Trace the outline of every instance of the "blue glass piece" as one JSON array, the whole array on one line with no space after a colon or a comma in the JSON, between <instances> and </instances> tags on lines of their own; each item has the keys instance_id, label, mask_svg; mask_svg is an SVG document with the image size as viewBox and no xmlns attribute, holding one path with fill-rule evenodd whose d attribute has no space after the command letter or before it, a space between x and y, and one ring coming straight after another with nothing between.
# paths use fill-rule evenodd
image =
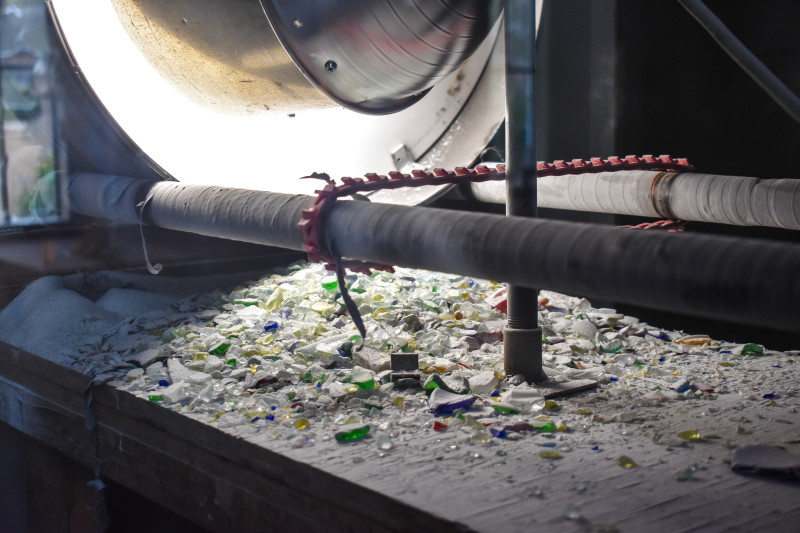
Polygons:
<instances>
[{"instance_id":1,"label":"blue glass piece","mask_svg":"<svg viewBox=\"0 0 800 533\"><path fill-rule=\"evenodd\" d=\"M557 445L556 444L555 442L545 442L541 443L538 443L539 446L549 448L553 448Z\"/></svg>"},{"instance_id":2,"label":"blue glass piece","mask_svg":"<svg viewBox=\"0 0 800 533\"><path fill-rule=\"evenodd\" d=\"M251 423L255 423L256 421L260 420L261 417L255 416L257 417L255 417L251 419Z\"/></svg>"},{"instance_id":3,"label":"blue glass piece","mask_svg":"<svg viewBox=\"0 0 800 533\"><path fill-rule=\"evenodd\" d=\"M618 381L618 378L617 378L613 376L609 377L610 381L614 382Z\"/></svg>"},{"instance_id":4,"label":"blue glass piece","mask_svg":"<svg viewBox=\"0 0 800 533\"><path fill-rule=\"evenodd\" d=\"M596 445L591 448L594 451L600 451L599 447L600 446Z\"/></svg>"},{"instance_id":5,"label":"blue glass piece","mask_svg":"<svg viewBox=\"0 0 800 533\"><path fill-rule=\"evenodd\" d=\"M767 393L762 396L763 399L773 399L775 396L775 394L773 393Z\"/></svg>"},{"instance_id":6,"label":"blue glass piece","mask_svg":"<svg viewBox=\"0 0 800 533\"><path fill-rule=\"evenodd\" d=\"M160 387L167 387L171 384L170 383L169 381L165 379L161 379L158 383Z\"/></svg>"},{"instance_id":7,"label":"blue glass piece","mask_svg":"<svg viewBox=\"0 0 800 533\"><path fill-rule=\"evenodd\" d=\"M274 416L273 414L268 414L263 418L266 420L273 421L275 417Z\"/></svg>"},{"instance_id":8,"label":"blue glass piece","mask_svg":"<svg viewBox=\"0 0 800 533\"><path fill-rule=\"evenodd\" d=\"M264 327L265 332L268 332L272 330L277 330L279 325L278 322L274 321L268 321Z\"/></svg>"},{"instance_id":9,"label":"blue glass piece","mask_svg":"<svg viewBox=\"0 0 800 533\"><path fill-rule=\"evenodd\" d=\"M491 434L491 435L497 438L504 439L506 438L506 433L505 429L501 429L493 427L489 430Z\"/></svg>"}]
</instances>

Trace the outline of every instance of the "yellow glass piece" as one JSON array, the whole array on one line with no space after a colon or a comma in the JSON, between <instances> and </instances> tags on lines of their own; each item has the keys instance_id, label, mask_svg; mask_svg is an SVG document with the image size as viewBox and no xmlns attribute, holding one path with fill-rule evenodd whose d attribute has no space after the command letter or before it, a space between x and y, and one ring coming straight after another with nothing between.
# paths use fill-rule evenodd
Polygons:
<instances>
[{"instance_id":1,"label":"yellow glass piece","mask_svg":"<svg viewBox=\"0 0 800 533\"><path fill-rule=\"evenodd\" d=\"M566 423L563 422L557 426L556 429L558 431L567 431L568 429L568 425L567 427Z\"/></svg>"},{"instance_id":2,"label":"yellow glass piece","mask_svg":"<svg viewBox=\"0 0 800 533\"><path fill-rule=\"evenodd\" d=\"M622 455L617 460L617 464L622 467L628 469L638 466L637 465L634 460L627 456Z\"/></svg>"},{"instance_id":3,"label":"yellow glass piece","mask_svg":"<svg viewBox=\"0 0 800 533\"><path fill-rule=\"evenodd\" d=\"M343 387L346 392L350 393L354 393L358 391L359 389L358 385L352 384L348 384Z\"/></svg>"},{"instance_id":4,"label":"yellow glass piece","mask_svg":"<svg viewBox=\"0 0 800 533\"><path fill-rule=\"evenodd\" d=\"M474 433L470 436L470 441L475 444L486 444L490 442L492 438L490 434L482 430L483 431L478 431Z\"/></svg>"},{"instance_id":5,"label":"yellow glass piece","mask_svg":"<svg viewBox=\"0 0 800 533\"><path fill-rule=\"evenodd\" d=\"M378 318L378 315L385 313L389 310L386 308L380 307L382 308L380 308L373 312L373 318Z\"/></svg>"},{"instance_id":6,"label":"yellow glass piece","mask_svg":"<svg viewBox=\"0 0 800 533\"><path fill-rule=\"evenodd\" d=\"M461 298L465 300L469 300L470 298L470 296L468 292L462 292L460 296L461 296Z\"/></svg>"},{"instance_id":7,"label":"yellow glass piece","mask_svg":"<svg viewBox=\"0 0 800 533\"><path fill-rule=\"evenodd\" d=\"M401 409L403 408L405 399L401 396L399 396L394 399L393 398L392 404L397 407Z\"/></svg>"},{"instance_id":8,"label":"yellow glass piece","mask_svg":"<svg viewBox=\"0 0 800 533\"><path fill-rule=\"evenodd\" d=\"M268 311L276 309L282 305L284 298L283 292L279 287L268 297L267 301L263 303L259 303L259 307L260 307Z\"/></svg>"},{"instance_id":9,"label":"yellow glass piece","mask_svg":"<svg viewBox=\"0 0 800 533\"><path fill-rule=\"evenodd\" d=\"M678 433L677 436L683 439L691 441L696 440L701 440L701 435L699 430L693 429L685 430Z\"/></svg>"},{"instance_id":10,"label":"yellow glass piece","mask_svg":"<svg viewBox=\"0 0 800 533\"><path fill-rule=\"evenodd\" d=\"M556 401L552 400L546 400L544 406L545 409L557 410L560 409Z\"/></svg>"},{"instance_id":11,"label":"yellow glass piece","mask_svg":"<svg viewBox=\"0 0 800 533\"><path fill-rule=\"evenodd\" d=\"M533 420L545 420L543 421L550 420L551 418L551 417L543 415L539 415Z\"/></svg>"},{"instance_id":12,"label":"yellow glass piece","mask_svg":"<svg viewBox=\"0 0 800 533\"><path fill-rule=\"evenodd\" d=\"M583 410L582 408L577 410L577 414L582 415L592 415L593 413L594 412L584 409Z\"/></svg>"},{"instance_id":13,"label":"yellow glass piece","mask_svg":"<svg viewBox=\"0 0 800 533\"><path fill-rule=\"evenodd\" d=\"M622 380L623 379L626 380L635 378L637 377L646 375L647 371L643 370L644 371L640 371L623 376Z\"/></svg>"},{"instance_id":14,"label":"yellow glass piece","mask_svg":"<svg viewBox=\"0 0 800 533\"><path fill-rule=\"evenodd\" d=\"M202 353L197 353L195 354L193 359L196 361L202 361L207 359L208 354L204 352L200 352Z\"/></svg>"},{"instance_id":15,"label":"yellow glass piece","mask_svg":"<svg viewBox=\"0 0 800 533\"><path fill-rule=\"evenodd\" d=\"M560 453L553 451L541 451L543 452L539 452L539 456L546 459L559 459L563 457Z\"/></svg>"},{"instance_id":16,"label":"yellow glass piece","mask_svg":"<svg viewBox=\"0 0 800 533\"><path fill-rule=\"evenodd\" d=\"M308 428L310 424L309 420L305 418L299 418L294 422L294 426L296 429L303 430Z\"/></svg>"},{"instance_id":17,"label":"yellow glass piece","mask_svg":"<svg viewBox=\"0 0 800 533\"><path fill-rule=\"evenodd\" d=\"M719 366L728 367L735 367L736 365L734 363L728 362L723 361L718 363Z\"/></svg>"},{"instance_id":18,"label":"yellow glass piece","mask_svg":"<svg viewBox=\"0 0 800 533\"><path fill-rule=\"evenodd\" d=\"M372 296L372 300L376 302L381 301L383 301L383 296L380 294L376 294Z\"/></svg>"},{"instance_id":19,"label":"yellow glass piece","mask_svg":"<svg viewBox=\"0 0 800 533\"><path fill-rule=\"evenodd\" d=\"M272 334L268 334L266 335L258 338L255 342L260 345L266 345L272 343L274 339L274 335Z\"/></svg>"},{"instance_id":20,"label":"yellow glass piece","mask_svg":"<svg viewBox=\"0 0 800 533\"><path fill-rule=\"evenodd\" d=\"M330 302L324 301L317 301L312 304L311 307L312 310L322 314L335 308L335 304Z\"/></svg>"},{"instance_id":21,"label":"yellow glass piece","mask_svg":"<svg viewBox=\"0 0 800 533\"><path fill-rule=\"evenodd\" d=\"M692 346L697 346L709 344L713 342L711 338L707 335L691 335L680 338L675 342L678 344L682 344Z\"/></svg>"},{"instance_id":22,"label":"yellow glass piece","mask_svg":"<svg viewBox=\"0 0 800 533\"><path fill-rule=\"evenodd\" d=\"M252 373L256 373L257 371L258 365L256 364L251 364L250 367L250 372Z\"/></svg>"},{"instance_id":23,"label":"yellow glass piece","mask_svg":"<svg viewBox=\"0 0 800 533\"><path fill-rule=\"evenodd\" d=\"M766 405L769 406L775 407L779 406L778 402L777 402L773 400Z\"/></svg>"},{"instance_id":24,"label":"yellow glass piece","mask_svg":"<svg viewBox=\"0 0 800 533\"><path fill-rule=\"evenodd\" d=\"M343 425L354 424L361 424L362 420L354 415L351 415L344 421Z\"/></svg>"},{"instance_id":25,"label":"yellow glass piece","mask_svg":"<svg viewBox=\"0 0 800 533\"><path fill-rule=\"evenodd\" d=\"M491 397L491 400L496 402L500 402L501 400L502 399L498 396L494 396L496 397Z\"/></svg>"}]
</instances>

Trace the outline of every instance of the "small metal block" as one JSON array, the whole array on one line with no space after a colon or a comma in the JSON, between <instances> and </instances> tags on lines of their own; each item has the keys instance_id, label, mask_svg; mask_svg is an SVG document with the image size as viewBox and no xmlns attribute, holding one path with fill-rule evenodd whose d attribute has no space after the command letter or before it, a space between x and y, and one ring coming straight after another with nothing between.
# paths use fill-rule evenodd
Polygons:
<instances>
[{"instance_id":1,"label":"small metal block","mask_svg":"<svg viewBox=\"0 0 800 533\"><path fill-rule=\"evenodd\" d=\"M391 354L391 368L393 372L415 372L419 370L419 354L414 352L408 353L396 352Z\"/></svg>"},{"instance_id":2,"label":"small metal block","mask_svg":"<svg viewBox=\"0 0 800 533\"><path fill-rule=\"evenodd\" d=\"M391 381L396 382L400 380L414 380L421 381L421 374L418 372L391 372Z\"/></svg>"}]
</instances>

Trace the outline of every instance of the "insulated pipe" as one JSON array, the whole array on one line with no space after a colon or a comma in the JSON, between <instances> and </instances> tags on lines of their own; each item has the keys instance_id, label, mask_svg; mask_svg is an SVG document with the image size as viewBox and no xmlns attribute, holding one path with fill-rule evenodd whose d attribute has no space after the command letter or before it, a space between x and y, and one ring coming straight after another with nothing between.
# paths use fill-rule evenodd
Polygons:
<instances>
[{"instance_id":1,"label":"insulated pipe","mask_svg":"<svg viewBox=\"0 0 800 533\"><path fill-rule=\"evenodd\" d=\"M648 171L620 171L543 177L538 178L538 207L650 217L657 217L745 226L764 226L800 230L800 179L781 179L765 180L749 177L686 173L672 173ZM494 203L505 203L505 191L501 184L495 182L471 183L471 191L477 200Z\"/></svg>"},{"instance_id":2,"label":"insulated pipe","mask_svg":"<svg viewBox=\"0 0 800 533\"><path fill-rule=\"evenodd\" d=\"M348 257L381 263L434 270L503 281L527 287L542 287L561 292L800 332L800 246L761 240L635 230L549 220L503 216L419 207L410 207L347 201L335 204L324 220L325 239L334 239L339 252ZM302 210L312 205L313 197L202 186L189 186L174 182L152 182L104 176L120 194L111 194L111 185L104 199L97 195L93 177L79 174L70 181L73 211L128 222L139 221L130 199L151 196L144 213L144 221L165 228L299 250L304 242L297 226Z\"/></svg>"},{"instance_id":3,"label":"insulated pipe","mask_svg":"<svg viewBox=\"0 0 800 533\"><path fill-rule=\"evenodd\" d=\"M535 39L536 17L535 3L529 0L505 0L505 69L507 110L506 115L506 157L508 172L506 182L507 197L506 214L510 216L535 217L537 208L537 162L535 154L534 87L535 73ZM538 289L509 284L507 288L507 324L504 330L504 361L506 373L512 375L521 374L530 382L544 382L547 378L542 367L542 334L538 322Z\"/></svg>"}]
</instances>

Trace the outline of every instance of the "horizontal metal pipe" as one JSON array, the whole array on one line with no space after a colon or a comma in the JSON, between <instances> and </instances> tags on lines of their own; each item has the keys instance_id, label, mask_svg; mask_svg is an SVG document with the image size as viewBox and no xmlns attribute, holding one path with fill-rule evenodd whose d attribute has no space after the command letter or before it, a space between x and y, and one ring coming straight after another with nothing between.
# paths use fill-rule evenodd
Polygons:
<instances>
[{"instance_id":1,"label":"horizontal metal pipe","mask_svg":"<svg viewBox=\"0 0 800 533\"><path fill-rule=\"evenodd\" d=\"M800 332L800 246L769 241L701 235L652 232L565 222L416 207L396 206L363 202L338 202L325 219L325 237L334 240L338 251L348 257L383 263L455 273L615 301ZM302 210L313 203L313 197L179 184L172 182L130 184L116 177L120 190L139 189L139 195L153 196L145 211L145 221L167 228L301 250L303 237L296 226ZM109 209L90 188L96 184L79 176L70 185L73 209L80 213L129 221L123 195L116 195L118 207Z\"/></svg>"},{"instance_id":2,"label":"horizontal metal pipe","mask_svg":"<svg viewBox=\"0 0 800 533\"><path fill-rule=\"evenodd\" d=\"M651 217L674 218L690 221L698 221L747 226L764 226L800 230L800 179L779 179L765 180L751 177L731 176L691 173L671 173L648 171L619 171L611 172L542 177L538 179L538 207ZM471 183L471 189L477 200L495 203L505 203L505 189L495 182Z\"/></svg>"}]
</instances>

